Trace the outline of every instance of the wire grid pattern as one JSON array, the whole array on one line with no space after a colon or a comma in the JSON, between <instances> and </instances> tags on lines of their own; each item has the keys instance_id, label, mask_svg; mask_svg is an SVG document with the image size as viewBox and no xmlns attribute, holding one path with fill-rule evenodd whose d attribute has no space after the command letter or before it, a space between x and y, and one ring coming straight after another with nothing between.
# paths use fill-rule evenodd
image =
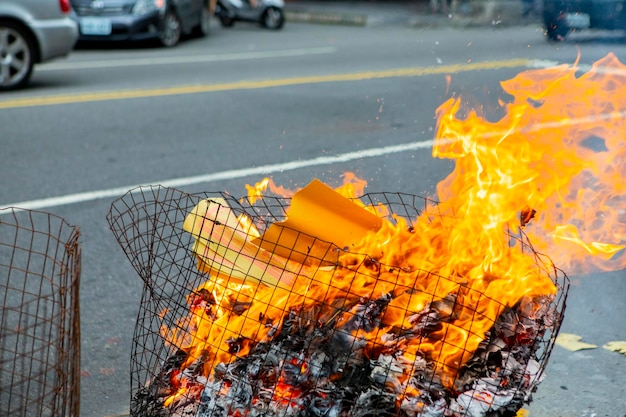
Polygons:
<instances>
[{"instance_id":1,"label":"wire grid pattern","mask_svg":"<svg viewBox=\"0 0 626 417\"><path fill-rule=\"evenodd\" d=\"M262 234L274 222L285 220L290 198L265 197L253 204L246 198L237 199L224 192L189 194L175 189L158 186L134 188L112 204L107 220L122 249L143 281L144 285L131 354L131 414L136 417L180 415L218 416L232 414L216 412L237 402L232 398L242 393L232 394L227 400L230 404L221 406L210 399L212 409L202 411L192 407L193 411L169 414L163 407L163 399L157 397L171 378L173 368L181 365L186 352L180 346L172 346L165 342L162 333L164 327L184 332L189 330L184 319L189 313L189 297L209 276L198 269L198 260L191 250L194 238L182 228L183 221L201 200L218 197L225 199L234 215L247 214ZM302 346L293 346L291 335L308 333L298 343L302 344L313 343L336 346L344 343L335 336L343 333L336 329L338 321L352 322L354 326L365 326L362 322L375 321L386 307L384 300L369 300L362 304L364 298L347 293L343 300L336 300L313 311L309 310L289 311L272 340L280 347L257 346L258 356L252 348L247 364L245 359L236 365L240 374L238 379L233 369L214 364L216 373L230 374L229 386L236 380L249 384L251 360L267 361L268 349L279 349L284 356L279 362L286 364L298 362L297 353L302 351ZM535 258L536 263L555 283L559 291L555 299L549 301L549 308L555 314L539 331L533 344L532 354L536 356L539 367L529 380L528 376L518 375L518 381L511 380L507 388L515 394L517 411L524 402L530 402L530 395L540 382L562 320L569 283L568 278L545 257L535 252L525 236L509 234L511 245L516 244ZM403 193L372 193L359 198L366 205L383 205L387 210L387 218L393 222L392 214L411 221L425 214L432 218L451 215L449 206L443 212L439 208L443 206L421 197ZM383 414L392 416L411 415L398 413L389 414L389 406L395 407L394 400L387 404L364 404L368 410L387 409ZM239 414L273 416L267 410L255 414L246 408L250 404L242 406ZM429 279L444 285L448 279L423 270ZM242 341L234 339L229 342L230 353L237 352ZM464 296L478 300L486 298L484 294L472 294L470 289ZM496 300L490 300L502 315L508 310ZM257 325L263 327L268 325L266 318L260 313ZM306 323L317 323L319 329L309 332ZM369 411L362 412L352 411L352 417L368 415ZM301 415L330 415L328 410ZM481 346L479 350L486 356L491 346ZM359 349L350 344L347 354ZM429 326L428 317L422 317L423 325ZM477 320L483 319L478 311L474 311ZM431 379L429 383L434 384L435 377L427 372ZM507 312L521 317L523 312ZM223 392L223 382L215 393ZM358 282L360 276L356 272L353 279ZM210 391L206 388L203 395L204 400ZM369 311L364 316L354 311ZM355 381L347 380L346 385L354 385ZM317 365L310 362L305 365L312 368ZM143 404L137 404L137 398L143 398ZM333 396L329 391L324 398ZM329 364L316 364L323 368ZM490 413L494 416L506 414Z\"/></svg>"},{"instance_id":2,"label":"wire grid pattern","mask_svg":"<svg viewBox=\"0 0 626 417\"><path fill-rule=\"evenodd\" d=\"M58 216L43 212L10 208L0 210L0 360L0 415L8 417L79 417L80 365L79 288L81 257L78 227L71 226Z\"/></svg>"}]
</instances>

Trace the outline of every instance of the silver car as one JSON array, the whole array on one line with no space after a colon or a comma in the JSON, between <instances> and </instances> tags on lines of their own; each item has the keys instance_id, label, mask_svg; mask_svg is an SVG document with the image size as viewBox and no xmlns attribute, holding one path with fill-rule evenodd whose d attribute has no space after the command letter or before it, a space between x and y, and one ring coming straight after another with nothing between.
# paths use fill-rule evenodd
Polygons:
<instances>
[{"instance_id":1,"label":"silver car","mask_svg":"<svg viewBox=\"0 0 626 417\"><path fill-rule=\"evenodd\" d=\"M34 65L59 57L68 55L74 47L78 38L78 30L76 22L70 18L71 5L69 0L0 0L0 91L16 89L25 86L31 77Z\"/></svg>"}]
</instances>

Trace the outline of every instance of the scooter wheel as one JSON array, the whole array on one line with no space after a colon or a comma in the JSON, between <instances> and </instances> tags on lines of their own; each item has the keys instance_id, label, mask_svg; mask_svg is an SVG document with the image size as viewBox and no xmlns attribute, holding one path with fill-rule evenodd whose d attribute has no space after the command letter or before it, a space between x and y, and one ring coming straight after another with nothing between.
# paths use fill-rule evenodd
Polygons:
<instances>
[{"instance_id":1,"label":"scooter wheel","mask_svg":"<svg viewBox=\"0 0 626 417\"><path fill-rule=\"evenodd\" d=\"M266 28L276 30L280 29L283 27L285 19L284 14L282 9L275 7L269 7L263 14L261 20L262 25Z\"/></svg>"}]
</instances>

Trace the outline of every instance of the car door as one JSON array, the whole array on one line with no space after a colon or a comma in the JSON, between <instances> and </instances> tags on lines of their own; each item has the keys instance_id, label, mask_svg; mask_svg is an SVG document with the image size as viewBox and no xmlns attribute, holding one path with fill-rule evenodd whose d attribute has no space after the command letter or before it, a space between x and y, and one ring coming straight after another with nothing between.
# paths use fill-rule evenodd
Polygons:
<instances>
[{"instance_id":1,"label":"car door","mask_svg":"<svg viewBox=\"0 0 626 417\"><path fill-rule=\"evenodd\" d=\"M174 0L174 4L177 11L183 27L186 32L190 31L192 28L198 24L201 10L201 0Z\"/></svg>"}]
</instances>

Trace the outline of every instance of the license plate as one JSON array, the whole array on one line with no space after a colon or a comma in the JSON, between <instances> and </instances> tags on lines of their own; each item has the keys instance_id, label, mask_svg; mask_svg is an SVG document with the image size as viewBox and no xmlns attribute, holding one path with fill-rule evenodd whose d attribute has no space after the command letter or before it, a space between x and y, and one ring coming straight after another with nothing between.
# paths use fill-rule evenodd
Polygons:
<instances>
[{"instance_id":1,"label":"license plate","mask_svg":"<svg viewBox=\"0 0 626 417\"><path fill-rule=\"evenodd\" d=\"M112 34L112 25L110 19L102 18L84 18L80 20L80 30L82 34L87 35L98 35L103 36Z\"/></svg>"},{"instance_id":2,"label":"license plate","mask_svg":"<svg viewBox=\"0 0 626 417\"><path fill-rule=\"evenodd\" d=\"M583 13L570 13L566 15L566 22L568 27L576 29L582 29L589 28L590 24L590 15Z\"/></svg>"}]
</instances>

